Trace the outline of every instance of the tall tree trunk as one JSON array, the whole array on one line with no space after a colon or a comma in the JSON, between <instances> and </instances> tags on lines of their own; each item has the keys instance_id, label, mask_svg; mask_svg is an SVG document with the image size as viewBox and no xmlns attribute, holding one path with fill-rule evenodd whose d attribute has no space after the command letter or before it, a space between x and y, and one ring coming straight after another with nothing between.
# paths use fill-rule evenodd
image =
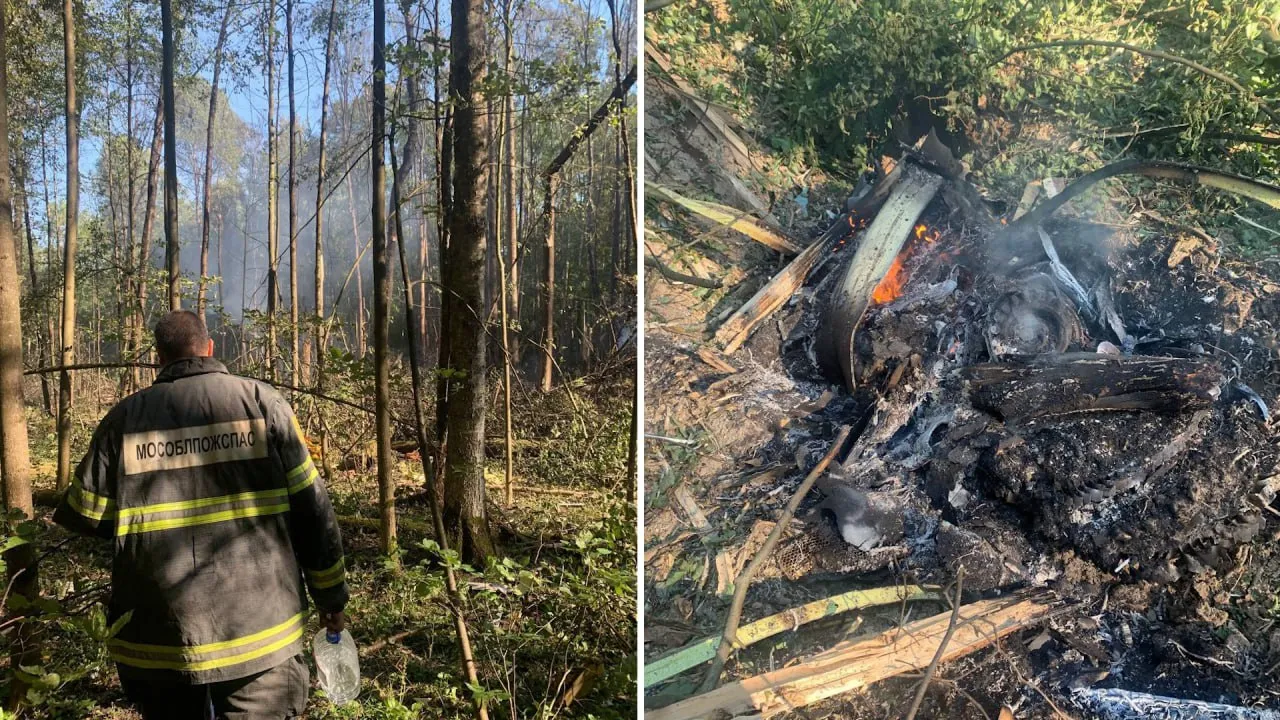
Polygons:
<instances>
[{"instance_id":1,"label":"tall tree trunk","mask_svg":"<svg viewBox=\"0 0 1280 720\"><path fill-rule=\"evenodd\" d=\"M546 177L546 192L544 200L544 214L548 220L544 248L545 271L543 307L544 311L543 342L543 365L540 384L542 392L547 393L552 390L553 380L555 340L555 246L556 222L555 195L558 187L559 177L558 172Z\"/></svg>"},{"instance_id":2,"label":"tall tree trunk","mask_svg":"<svg viewBox=\"0 0 1280 720\"><path fill-rule=\"evenodd\" d=\"M79 111L76 96L76 43L73 4L72 0L63 1L66 150L66 180L67 186L62 319L61 362L64 368L73 365L75 361L76 292L75 259L78 233L79 177L78 150ZM62 489L69 485L71 470L71 429L72 379L70 371L64 369L60 374L59 413L57 426L58 444L57 488Z\"/></svg>"},{"instance_id":3,"label":"tall tree trunk","mask_svg":"<svg viewBox=\"0 0 1280 720\"><path fill-rule=\"evenodd\" d=\"M126 176L126 197L128 208L126 223L126 266L125 291L128 308L124 316L124 349L121 355L135 361L138 344L134 342L136 326L140 321L133 310L138 267L134 264L136 240L135 226L136 198L136 183L134 161L134 54L133 47L134 29L132 16L134 3L130 0L126 5L125 31L126 35L126 165L128 169ZM121 398L136 389L139 369L135 367L127 370L122 377Z\"/></svg>"},{"instance_id":4,"label":"tall tree trunk","mask_svg":"<svg viewBox=\"0 0 1280 720\"><path fill-rule=\"evenodd\" d=\"M59 242L55 232L53 213L50 197L50 183L48 171L48 151L50 144L42 127L41 134L41 159L43 202L45 214L46 254L46 264L48 275L52 280L55 264L55 257L58 251ZM46 344L52 357L54 347L59 347L59 338L55 318L58 314L54 312L53 303L55 292L46 293L44 305L47 328Z\"/></svg>"},{"instance_id":5,"label":"tall tree trunk","mask_svg":"<svg viewBox=\"0 0 1280 720\"><path fill-rule=\"evenodd\" d=\"M403 150L399 156L403 162L393 169L394 176L393 183L398 183L399 188L407 187L416 167L421 151L420 120L414 115L420 113L422 68L418 50L419 35L417 25L417 17L413 7L413 0L400 0L399 5L405 25L405 41L408 57L413 59L401 70L405 88L407 105L404 111L407 116L404 121L405 135ZM399 235L399 243L404 244L410 242L408 237ZM425 237L419 236L420 247L425 243ZM397 224L397 235L401 229Z\"/></svg>"},{"instance_id":6,"label":"tall tree trunk","mask_svg":"<svg viewBox=\"0 0 1280 720\"><path fill-rule=\"evenodd\" d=\"M296 109L293 17L294 13L293 0L286 0L286 30L289 118L288 220L289 224L290 292L290 330L291 342L292 382L296 387L302 384L303 369L300 354L300 344L297 239L298 235L297 186L297 139L298 131Z\"/></svg>"},{"instance_id":7,"label":"tall tree trunk","mask_svg":"<svg viewBox=\"0 0 1280 720\"><path fill-rule=\"evenodd\" d=\"M442 104L440 62L434 62L433 67L433 113L437 158L437 192L440 211L437 215L437 241L439 257L440 299L436 368L441 369L449 367L448 317L451 300L443 285L448 276L448 255L452 202L452 166L453 150L451 105ZM444 464L443 452L447 433L447 426L449 382L444 373L437 373L436 392L435 434L442 451L436 467L443 469ZM440 1L434 0L433 35L438 38L441 33ZM435 478L427 478L429 490L443 496L443 485Z\"/></svg>"},{"instance_id":8,"label":"tall tree trunk","mask_svg":"<svg viewBox=\"0 0 1280 720\"><path fill-rule=\"evenodd\" d=\"M152 239L156 213L163 131L164 105L162 92L158 94L148 166L146 205L144 211L144 219L137 263L138 271L136 294L136 321L134 325L133 347L141 349L145 322L151 264ZM141 368L134 367L134 386L141 386Z\"/></svg>"},{"instance_id":9,"label":"tall tree trunk","mask_svg":"<svg viewBox=\"0 0 1280 720\"><path fill-rule=\"evenodd\" d=\"M622 243L621 264L615 260L613 285L616 293L616 280L623 268L631 267L631 253L638 243L638 235L636 225L636 200L634 178L630 153L631 146L628 139L625 92L623 92L616 107L618 119L618 130L616 138L615 161L621 158L620 176L625 192L626 221L624 228L627 232L626 241ZM632 55L624 51L621 39L621 28L623 20L617 11L616 0L609 0L612 22L612 36L615 54L614 71L616 86L620 88L624 85L624 69Z\"/></svg>"},{"instance_id":10,"label":"tall tree trunk","mask_svg":"<svg viewBox=\"0 0 1280 720\"><path fill-rule=\"evenodd\" d=\"M27 174L24 161L22 165L23 171L18 180L18 189L22 199L24 227L28 252L27 256L31 286L32 308L37 307L38 303L36 299L39 294L35 244L28 191ZM43 373L40 375L43 407L48 414L53 415L52 394L48 375ZM40 341L40 333L36 333L35 343L41 367L48 367L50 363L49 348L46 342Z\"/></svg>"},{"instance_id":11,"label":"tall tree trunk","mask_svg":"<svg viewBox=\"0 0 1280 720\"><path fill-rule=\"evenodd\" d=\"M361 252L358 239L360 236L358 219L355 207L355 196L351 175L348 173L346 180L353 232L352 237L352 244L354 256L354 270L356 282L357 300L357 311L356 328L358 357L362 359L367 355L366 315L365 296L361 268Z\"/></svg>"},{"instance_id":12,"label":"tall tree trunk","mask_svg":"<svg viewBox=\"0 0 1280 720\"><path fill-rule=\"evenodd\" d=\"M453 380L448 406L448 447L446 463L444 520L450 543L469 562L480 563L495 552L486 515L483 469L486 396L486 337L484 315L486 185L489 165L488 117L484 114L486 67L486 20L483 0L455 0L451 5L452 23L450 92L455 106L453 141L455 166L446 294L453 298L449 315L450 366L460 372Z\"/></svg>"},{"instance_id":13,"label":"tall tree trunk","mask_svg":"<svg viewBox=\"0 0 1280 720\"><path fill-rule=\"evenodd\" d=\"M162 18L162 89L164 109L164 223L165 227L169 304L171 310L181 310L180 267L180 242L178 222L175 92L174 69L175 56L172 0L161 0Z\"/></svg>"},{"instance_id":14,"label":"tall tree trunk","mask_svg":"<svg viewBox=\"0 0 1280 720\"><path fill-rule=\"evenodd\" d=\"M405 308L405 319L409 350L412 396L417 437L420 447L425 448L427 443L421 400L422 388L420 361L416 349L418 344L413 336L413 305L410 279L403 241L397 247ZM456 576L452 567L446 566L446 587L451 600L462 663L468 686L479 687L479 678L471 647L468 628L463 615L463 602L458 590ZM394 220L397 236L403 238L402 203L394 142L394 130L390 146L393 177L392 202L395 209ZM428 502L436 535L440 538L441 550L449 550L448 537L439 503L434 493L428 493ZM486 703L481 699L476 700L479 720L488 720ZM424 453L421 458L424 475L430 466L427 457Z\"/></svg>"},{"instance_id":15,"label":"tall tree trunk","mask_svg":"<svg viewBox=\"0 0 1280 720\"><path fill-rule=\"evenodd\" d=\"M12 197L10 187L7 85L7 8L0 3L0 475L3 479L5 510L26 519L34 519L31 485L31 473L22 381L22 328L17 244L12 221ZM39 589L34 545L27 543L4 552L9 592L30 602L37 597ZM40 663L40 650L24 623L11 638L10 668ZM10 687L9 708L14 709L26 699L26 685L16 680ZM74 44L68 54L74 59Z\"/></svg>"},{"instance_id":16,"label":"tall tree trunk","mask_svg":"<svg viewBox=\"0 0 1280 720\"><path fill-rule=\"evenodd\" d=\"M442 215L445 220L444 231L439 240L441 261L440 266L441 289L440 294L440 334L437 368L452 368L451 353L451 318L456 301L445 281L451 277L451 247L453 204L453 168L454 144L453 133L454 117L451 107L446 113L442 134L440 173ZM437 373L436 435L443 449L447 440L450 396L452 385L446 373ZM444 488L442 484L438 489L443 497ZM444 468L442 456L440 467Z\"/></svg>"},{"instance_id":17,"label":"tall tree trunk","mask_svg":"<svg viewBox=\"0 0 1280 720\"><path fill-rule=\"evenodd\" d=\"M23 368L22 353L21 288L18 265L18 249L12 220L13 212L10 181L7 85L7 36L8 28L7 7L0 3L0 472L3 476L3 491L6 510L19 510L26 519L34 516L31 486L28 434L22 379ZM67 53L74 59L74 44ZM9 566L11 577L16 568Z\"/></svg>"},{"instance_id":18,"label":"tall tree trunk","mask_svg":"<svg viewBox=\"0 0 1280 720\"><path fill-rule=\"evenodd\" d=\"M264 32L266 74L267 78L268 134L268 193L267 202L268 266L267 331L266 362L271 381L279 381L279 371L277 363L278 347L276 320L279 294L278 283L278 195L279 191L276 105L276 88L274 59L275 39L275 2L267 2Z\"/></svg>"},{"instance_id":19,"label":"tall tree trunk","mask_svg":"<svg viewBox=\"0 0 1280 720\"><path fill-rule=\"evenodd\" d=\"M244 322L244 315L247 309L247 296L246 289L248 284L249 230L248 203L242 191L239 201L243 226L241 237L242 247L242 268L241 277L240 309L241 321L239 329L240 343L240 354L247 358L249 351L249 343L247 323Z\"/></svg>"},{"instance_id":20,"label":"tall tree trunk","mask_svg":"<svg viewBox=\"0 0 1280 720\"><path fill-rule=\"evenodd\" d=\"M501 255L502 244L500 240L501 233L499 220L499 230L495 233L500 237L496 245L498 250L499 294L501 333L500 337L504 376L503 385L505 433L505 471L504 484L506 505L509 509L514 501L514 438L512 418L511 384L512 380L512 359L510 349L508 306L509 300L507 262ZM500 149L505 155L506 145L514 141L514 137L509 133L502 133L499 141ZM509 186L500 189L503 200L510 202L514 196ZM500 206L497 213L500 217L508 207ZM510 182L511 177L508 173L506 180Z\"/></svg>"},{"instance_id":21,"label":"tall tree trunk","mask_svg":"<svg viewBox=\"0 0 1280 720\"><path fill-rule=\"evenodd\" d=\"M316 319L316 360L318 388L323 391L325 384L325 366L328 328L325 317L325 266L323 234L324 204L324 183L326 176L326 156L327 126L333 54L336 29L336 0L330 0L327 22L327 33L325 45L325 64L322 93L318 151L315 212L315 250L314 303ZM321 423L321 457L326 477L334 477L329 442L328 426L322 414Z\"/></svg>"},{"instance_id":22,"label":"tall tree trunk","mask_svg":"<svg viewBox=\"0 0 1280 720\"><path fill-rule=\"evenodd\" d=\"M374 289L374 331L376 436L378 459L377 467L380 515L380 547L383 552L394 559L397 541L391 442L389 368L389 325L390 281L388 261L388 236L386 230L386 200L384 167L385 139L385 0L374 0L373 21L373 90L371 140L371 200Z\"/></svg>"},{"instance_id":23,"label":"tall tree trunk","mask_svg":"<svg viewBox=\"0 0 1280 720\"><path fill-rule=\"evenodd\" d=\"M503 156L504 192L503 201L506 212L506 235L507 239L506 276L504 283L507 287L508 304L507 313L518 320L520 316L519 274L517 261L519 250L519 227L517 217L515 180L516 152L514 81L511 75L514 65L513 39L514 27L514 0L504 0L504 72L508 86L504 101L503 124ZM516 342L507 347L508 363L518 363L521 347L517 336Z\"/></svg>"},{"instance_id":24,"label":"tall tree trunk","mask_svg":"<svg viewBox=\"0 0 1280 720\"><path fill-rule=\"evenodd\" d=\"M219 84L225 43L230 19L235 4L228 1L222 19L214 52L213 68L207 122L202 189L202 212L201 235L200 274L198 284L197 307L196 314L207 323L206 312L206 278L208 274L208 264L210 237L210 205L212 177L213 143Z\"/></svg>"}]
</instances>

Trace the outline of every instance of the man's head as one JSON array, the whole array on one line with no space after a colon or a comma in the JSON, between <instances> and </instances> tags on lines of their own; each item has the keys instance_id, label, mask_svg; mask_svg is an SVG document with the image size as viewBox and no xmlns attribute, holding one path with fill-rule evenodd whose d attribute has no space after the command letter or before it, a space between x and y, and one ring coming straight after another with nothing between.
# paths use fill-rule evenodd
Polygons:
<instances>
[{"instance_id":1,"label":"man's head","mask_svg":"<svg viewBox=\"0 0 1280 720\"><path fill-rule=\"evenodd\" d=\"M155 327L155 346L159 361L163 365L187 358L212 357L214 346L203 322L195 313L188 311L172 311L162 317Z\"/></svg>"}]
</instances>

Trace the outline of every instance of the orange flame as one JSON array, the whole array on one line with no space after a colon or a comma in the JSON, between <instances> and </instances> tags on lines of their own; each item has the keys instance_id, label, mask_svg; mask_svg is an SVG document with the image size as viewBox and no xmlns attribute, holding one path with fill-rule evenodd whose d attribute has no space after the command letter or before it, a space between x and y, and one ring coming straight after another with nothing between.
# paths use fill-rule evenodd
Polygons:
<instances>
[{"instance_id":1,"label":"orange flame","mask_svg":"<svg viewBox=\"0 0 1280 720\"><path fill-rule=\"evenodd\" d=\"M886 274L872 294L872 304L882 305L893 301L900 297L909 278L909 274L906 267L906 262L918 246L922 244L927 245L934 243L941 235L940 231L930 228L923 224L917 224L912 233L914 240L908 242L895 259Z\"/></svg>"}]
</instances>

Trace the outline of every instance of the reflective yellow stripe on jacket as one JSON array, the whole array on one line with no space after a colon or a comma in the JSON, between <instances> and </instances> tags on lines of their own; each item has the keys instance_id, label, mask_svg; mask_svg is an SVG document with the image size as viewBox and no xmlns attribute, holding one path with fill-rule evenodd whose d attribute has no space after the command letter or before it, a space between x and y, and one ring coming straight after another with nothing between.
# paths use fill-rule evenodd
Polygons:
<instances>
[{"instance_id":1,"label":"reflective yellow stripe on jacket","mask_svg":"<svg viewBox=\"0 0 1280 720\"><path fill-rule=\"evenodd\" d=\"M109 497L98 495L87 490L77 483L73 483L68 489L67 499L72 508L81 515L93 521L101 521L106 518L115 516L114 503Z\"/></svg>"},{"instance_id":2,"label":"reflective yellow stripe on jacket","mask_svg":"<svg viewBox=\"0 0 1280 720\"><path fill-rule=\"evenodd\" d=\"M247 636L219 642L193 646L174 646L134 643L117 639L110 640L108 644L112 658L122 664L138 668L175 670L192 672L217 669L248 662L266 656L298 640L303 632L303 613L299 613L284 622Z\"/></svg>"},{"instance_id":3,"label":"reflective yellow stripe on jacket","mask_svg":"<svg viewBox=\"0 0 1280 720\"><path fill-rule=\"evenodd\" d=\"M250 492L192 500L171 502L120 509L118 513L117 536L208 524L243 518L280 514L288 511L287 490L281 488L269 490Z\"/></svg>"},{"instance_id":4,"label":"reflective yellow stripe on jacket","mask_svg":"<svg viewBox=\"0 0 1280 720\"><path fill-rule=\"evenodd\" d=\"M306 570L306 576L313 588L318 589L327 589L338 585L344 582L346 577L345 568L345 559L341 558L335 565L327 569L319 571Z\"/></svg>"},{"instance_id":5,"label":"reflective yellow stripe on jacket","mask_svg":"<svg viewBox=\"0 0 1280 720\"><path fill-rule=\"evenodd\" d=\"M305 489L314 483L319 476L318 470L315 466L312 458L308 456L304 462L287 473L288 494L293 495Z\"/></svg>"}]
</instances>

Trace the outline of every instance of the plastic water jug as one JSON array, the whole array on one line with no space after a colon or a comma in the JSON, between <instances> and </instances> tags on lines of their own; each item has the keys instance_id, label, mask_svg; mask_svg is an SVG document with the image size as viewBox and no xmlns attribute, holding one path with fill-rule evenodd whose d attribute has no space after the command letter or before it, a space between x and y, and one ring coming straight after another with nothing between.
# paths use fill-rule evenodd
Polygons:
<instances>
[{"instance_id":1,"label":"plastic water jug","mask_svg":"<svg viewBox=\"0 0 1280 720\"><path fill-rule=\"evenodd\" d=\"M335 705L343 705L356 699L359 693L360 679L358 652L352 637L348 631L344 630L340 634L321 629L314 637L312 647L317 669L318 681L321 688Z\"/></svg>"}]
</instances>

